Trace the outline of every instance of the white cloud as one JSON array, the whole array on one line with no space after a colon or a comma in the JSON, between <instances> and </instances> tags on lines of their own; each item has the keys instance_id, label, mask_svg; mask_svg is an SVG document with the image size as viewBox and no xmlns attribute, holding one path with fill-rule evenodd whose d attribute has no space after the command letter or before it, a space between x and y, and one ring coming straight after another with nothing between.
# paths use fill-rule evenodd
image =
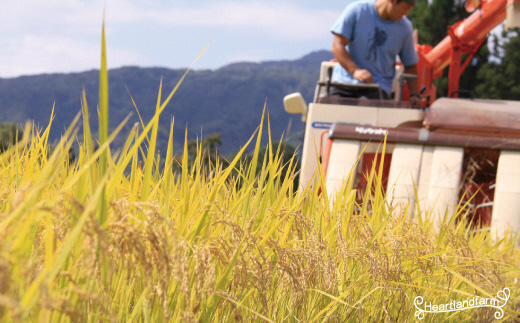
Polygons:
<instances>
[{"instance_id":1,"label":"white cloud","mask_svg":"<svg viewBox=\"0 0 520 323\"><path fill-rule=\"evenodd\" d=\"M248 58L257 60L279 59L267 53L286 46L291 48L293 44L307 43L326 38L330 26L340 13L333 10L318 9L307 7L292 0L239 1L227 0L218 1L204 0L148 1L144 0L106 0L106 24L109 58L109 66L134 65L158 65L154 60L164 48L156 45L162 39L175 39L188 29L199 35L207 30L208 38L217 35L216 40L234 39L240 48L226 48L229 52L220 65L233 60L234 55L241 53L254 53ZM49 72L79 71L98 67L101 24L105 0L19 0L0 2L0 65L0 77ZM264 44L265 50L256 50L258 42ZM184 47L200 46L193 44L182 43ZM174 49L184 51L188 49L175 47ZM152 56L149 51L155 51Z\"/></svg>"},{"instance_id":2,"label":"white cloud","mask_svg":"<svg viewBox=\"0 0 520 323\"><path fill-rule=\"evenodd\" d=\"M10 51L7 55L3 56L0 62L1 77L9 77L26 74L50 73L61 72L82 71L100 66L100 45L94 46L88 42L58 36L26 35L19 41L12 45ZM143 59L138 54L122 50L108 46L107 50L108 62L109 66L116 66L136 64ZM117 61L111 61L112 58Z\"/></svg>"},{"instance_id":3,"label":"white cloud","mask_svg":"<svg viewBox=\"0 0 520 323\"><path fill-rule=\"evenodd\" d=\"M115 15L107 11L107 19L119 22L137 22L137 21L160 24L165 26L220 27L257 28L258 32L268 33L275 37L293 40L312 39L323 36L323 32L328 30L339 13L332 10L315 10L284 2L258 1L243 1L239 2L225 1L212 2L198 7L172 7L161 9L139 7L123 1L114 2Z\"/></svg>"},{"instance_id":4,"label":"white cloud","mask_svg":"<svg viewBox=\"0 0 520 323\"><path fill-rule=\"evenodd\" d=\"M102 11L103 7L99 0L86 3L78 0L49 0L45 1L39 0L19 0L17 1L6 1L0 4L0 27L5 30L9 30L12 32L40 32L55 31L61 34L68 33L90 33L94 31L93 26L98 30L102 19Z\"/></svg>"},{"instance_id":5,"label":"white cloud","mask_svg":"<svg viewBox=\"0 0 520 323\"><path fill-rule=\"evenodd\" d=\"M199 27L232 27L243 28L247 27L260 28L260 31L271 33L275 36L299 39L313 38L322 35L323 29L327 30L339 13L332 10L317 10L308 8L285 1L217 1L162 3L162 7L154 6L143 0L136 1L126 0L113 0L106 3L106 20L108 25L115 25L123 23L144 23L159 24L164 26ZM39 30L44 31L58 31L62 33L97 33L101 22L104 2L100 0L93 1L71 0L21 0L13 2L9 1L0 4L0 28L19 32Z\"/></svg>"}]
</instances>

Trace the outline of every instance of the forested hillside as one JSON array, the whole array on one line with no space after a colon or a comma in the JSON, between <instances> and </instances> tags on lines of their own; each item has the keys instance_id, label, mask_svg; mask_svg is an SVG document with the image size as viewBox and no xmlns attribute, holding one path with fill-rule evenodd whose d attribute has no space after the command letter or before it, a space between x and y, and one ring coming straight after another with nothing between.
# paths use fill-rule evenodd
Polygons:
<instances>
[{"instance_id":1,"label":"forested hillside","mask_svg":"<svg viewBox=\"0 0 520 323\"><path fill-rule=\"evenodd\" d=\"M307 101L311 101L318 76L320 63L333 57L329 51L317 51L295 61L278 61L258 63L235 63L216 70L194 70L189 73L163 114L161 121L162 128L159 137L159 149L165 153L171 115L175 117L175 140L177 153L181 150L187 124L190 139L218 132L222 137L222 146L218 149L225 155L234 152L247 141L259 124L263 108L267 104L273 138L278 140L291 123L289 132L296 144L303 129L300 117L287 114L283 108L283 96L293 92L301 92ZM83 88L86 92L93 129L97 129L97 112L99 71L93 70L80 73L34 75L8 79L0 79L0 123L14 122L23 123L27 120L33 120L42 127L47 125L54 105L55 115L50 138L57 139L81 109L80 98ZM163 80L163 93L169 93L185 71L159 68L123 67L109 71L110 105L110 127L114 128L130 113L134 113L126 129L140 120L132 103L133 98L143 120L147 122L154 113L160 81ZM122 141L116 141L115 146L121 145Z\"/></svg>"},{"instance_id":2,"label":"forested hillside","mask_svg":"<svg viewBox=\"0 0 520 323\"><path fill-rule=\"evenodd\" d=\"M285 95L294 92L301 92L307 102L311 102L321 62L332 58L330 51L317 51L295 61L278 61L258 63L236 63L214 70L192 70L175 95L162 116L158 144L159 149L164 152L171 116L175 116L174 139L178 144L175 148L177 153L181 151L187 125L189 140L214 133L221 133L222 145L218 148L222 154L227 155L237 150L255 130L259 123L264 104L267 104L273 138L277 141L284 132L289 134L289 141L296 146L301 142L303 127L299 117L285 113L282 100ZM97 129L98 70L79 73L34 75L0 80L0 123L23 123L28 120L33 120L42 127L47 125L54 105L55 116L50 138L56 140L80 110L80 98L82 89L86 90L93 129ZM476 98L484 98L520 100L520 56L517 50L520 40L517 29L498 37L492 35L490 46L485 43L460 78L460 89L471 91ZM110 126L113 130L128 114L134 113L122 136L113 143L115 147L122 145L122 138L139 118L132 102L133 97L144 123L150 119L155 109L160 81L163 80L163 93L169 93L185 71L159 68L123 67L109 71L110 105ZM446 35L447 27L468 16L459 0L435 0L431 1L419 1L409 16L419 33L419 44L437 45ZM439 97L447 95L447 68L443 76L435 81Z\"/></svg>"}]
</instances>

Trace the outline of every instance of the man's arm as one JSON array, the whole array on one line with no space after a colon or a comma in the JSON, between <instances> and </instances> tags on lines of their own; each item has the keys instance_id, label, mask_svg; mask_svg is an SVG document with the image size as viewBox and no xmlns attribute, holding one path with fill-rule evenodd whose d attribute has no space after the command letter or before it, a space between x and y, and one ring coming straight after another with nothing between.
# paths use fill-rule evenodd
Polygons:
<instances>
[{"instance_id":1,"label":"man's arm","mask_svg":"<svg viewBox=\"0 0 520 323\"><path fill-rule=\"evenodd\" d=\"M407 80L407 83L410 94L416 94L412 96L410 96L410 103L411 103L413 107L420 108L421 106L421 99L418 95L418 80L416 79L411 79ZM405 66L404 71L406 73L410 74L417 75L418 73L417 65L416 64L408 66Z\"/></svg>"},{"instance_id":2,"label":"man's arm","mask_svg":"<svg viewBox=\"0 0 520 323\"><path fill-rule=\"evenodd\" d=\"M418 80L416 79L409 79L408 81L407 79L408 88L411 94L412 93L418 93ZM416 64L409 66L405 66L404 71L404 73L410 74L417 75L418 73L417 65Z\"/></svg>"},{"instance_id":3,"label":"man's arm","mask_svg":"<svg viewBox=\"0 0 520 323\"><path fill-rule=\"evenodd\" d=\"M352 59L350 55L346 49L347 44L350 43L348 39L341 35L334 33L332 52L342 67L356 79L364 83L374 83L373 77L369 71L364 69L359 69L355 62Z\"/></svg>"}]
</instances>

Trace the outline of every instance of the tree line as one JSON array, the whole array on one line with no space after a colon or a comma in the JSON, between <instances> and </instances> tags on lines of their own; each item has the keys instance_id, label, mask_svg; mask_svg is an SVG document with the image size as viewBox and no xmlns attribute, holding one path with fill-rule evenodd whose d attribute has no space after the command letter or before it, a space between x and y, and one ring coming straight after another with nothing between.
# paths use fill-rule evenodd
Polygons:
<instances>
[{"instance_id":1,"label":"tree line","mask_svg":"<svg viewBox=\"0 0 520 323\"><path fill-rule=\"evenodd\" d=\"M477 54L461 76L460 81L460 89L470 91L475 98L510 100L520 100L520 54L517 49L520 45L519 30L517 28L502 32L499 36L490 34L487 42L480 48ZM465 9L465 1L457 0L435 0L431 1L423 0L418 2L417 6L410 11L409 17L419 34L419 43L435 46L447 36L447 27L471 15ZM446 68L442 77L434 81L438 91L438 97L447 96L448 80L448 68Z\"/></svg>"}]
</instances>

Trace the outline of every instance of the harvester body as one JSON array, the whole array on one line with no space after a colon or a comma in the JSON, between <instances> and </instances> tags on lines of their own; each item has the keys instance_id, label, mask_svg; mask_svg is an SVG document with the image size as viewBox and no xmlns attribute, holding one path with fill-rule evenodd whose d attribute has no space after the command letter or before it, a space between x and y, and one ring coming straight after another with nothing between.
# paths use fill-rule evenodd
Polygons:
<instances>
[{"instance_id":1,"label":"harvester body","mask_svg":"<svg viewBox=\"0 0 520 323\"><path fill-rule=\"evenodd\" d=\"M307 106L298 92L285 97L284 102L287 113L302 113L302 121L306 123L302 155L300 186L312 185L315 178L321 173L326 187L325 191L332 199L340 190L356 188L361 192L367 180L365 175L372 165L380 161L385 137L384 163L378 165L384 173L383 187L394 202L402 201L408 208L410 216L423 216L428 209L441 222L446 215L452 217L463 199L466 208L463 213L472 215L472 223L480 228L489 228L499 239L509 230L520 233L520 102L495 100L458 99L458 80L462 72L484 41L489 31L505 19L511 17L507 26L518 26L518 2L510 0L488 0L477 3L477 8L471 16L449 28L448 35L437 47L415 45L419 55L418 82L425 99L421 108L410 107L406 80L414 76L404 74L402 66L397 65L391 100L350 99L329 96L330 85L358 87L364 85L344 85L331 83L331 71L336 62L323 62L313 102ZM433 80L439 76L447 65L450 69L449 98L437 98ZM464 63L460 62L462 54L469 54ZM378 90L378 85L368 85Z\"/></svg>"}]
</instances>

